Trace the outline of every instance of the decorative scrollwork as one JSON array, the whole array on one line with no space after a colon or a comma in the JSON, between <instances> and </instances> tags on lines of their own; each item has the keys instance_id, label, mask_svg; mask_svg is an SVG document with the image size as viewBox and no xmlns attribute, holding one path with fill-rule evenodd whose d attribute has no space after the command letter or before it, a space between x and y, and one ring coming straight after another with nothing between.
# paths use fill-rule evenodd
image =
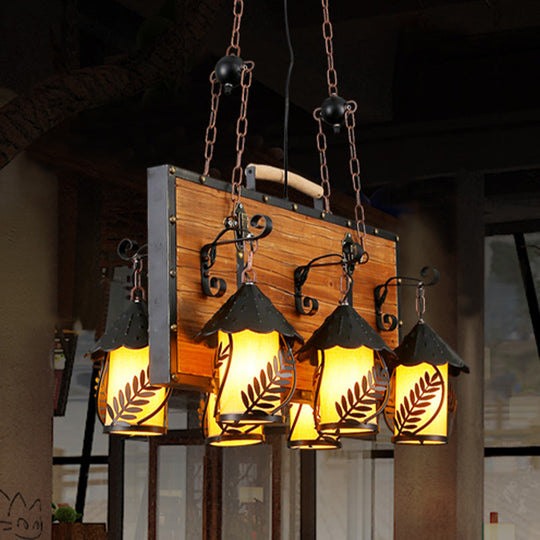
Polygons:
<instances>
[{"instance_id":1,"label":"decorative scrollwork","mask_svg":"<svg viewBox=\"0 0 540 540\"><path fill-rule=\"evenodd\" d=\"M245 413L248 414L254 412L263 412L267 414L274 414L284 406L290 400L286 399L284 403L282 399L282 394L289 392L289 398L294 390L296 376L295 371L295 363L292 354L284 353L281 349L276 357L275 355L272 362L267 363L266 370L261 369L259 377L254 377L252 384L248 384L246 391L241 391L241 398L246 409Z\"/></svg>"},{"instance_id":2,"label":"decorative scrollwork","mask_svg":"<svg viewBox=\"0 0 540 540\"><path fill-rule=\"evenodd\" d=\"M347 389L346 395L341 395L341 400L335 402L335 407L341 423L346 421L350 418L361 423L367 423L378 414L381 402L385 396L389 380L389 375L385 366L380 364L375 364L370 372L362 377L361 384L357 381L352 388ZM373 405L378 406L373 413ZM372 414L368 415L371 410Z\"/></svg>"},{"instance_id":3,"label":"decorative scrollwork","mask_svg":"<svg viewBox=\"0 0 540 540\"><path fill-rule=\"evenodd\" d=\"M128 238L123 238L119 243L117 249L117 253L119 257L123 260L127 261L131 261L135 259L139 259L147 256L146 250L148 246L145 244L140 247L137 242Z\"/></svg>"},{"instance_id":4,"label":"decorative scrollwork","mask_svg":"<svg viewBox=\"0 0 540 540\"><path fill-rule=\"evenodd\" d=\"M225 227L217 236L214 241L203 246L200 251L201 285L204 295L214 297L221 297L227 291L227 285L224 279L210 275L210 271L216 261L217 255L217 247L221 245L234 244L240 246L247 242L253 245L259 240L267 236L271 233L273 226L272 220L269 216L258 214L254 215L249 222L249 226L254 229L261 231L257 234L252 233L246 226L247 217L240 203L237 208L237 213L233 216L228 217L225 221ZM234 232L236 238L228 240L219 240L230 231Z\"/></svg>"},{"instance_id":5,"label":"decorative scrollwork","mask_svg":"<svg viewBox=\"0 0 540 540\"><path fill-rule=\"evenodd\" d=\"M297 267L294 272L295 295L295 304L297 312L301 314L311 316L318 312L319 305L318 300L307 296L303 296L302 292L302 288L307 279L311 266L309 265Z\"/></svg>"},{"instance_id":6,"label":"decorative scrollwork","mask_svg":"<svg viewBox=\"0 0 540 540\"><path fill-rule=\"evenodd\" d=\"M384 408L384 418L386 423L388 427L393 434L394 430L395 406L395 370L394 370L391 377L387 390L386 400L386 404Z\"/></svg>"},{"instance_id":7,"label":"decorative scrollwork","mask_svg":"<svg viewBox=\"0 0 540 540\"><path fill-rule=\"evenodd\" d=\"M435 372L431 375L427 370L418 380L400 405L395 411L394 422L397 436L402 435L408 436L415 435L431 424L438 414L443 404L443 400L445 393L444 382L441 372L435 367ZM438 398L440 400L435 412L423 421L423 418L428 408L434 404Z\"/></svg>"},{"instance_id":8,"label":"decorative scrollwork","mask_svg":"<svg viewBox=\"0 0 540 540\"><path fill-rule=\"evenodd\" d=\"M157 411L153 410L151 414L139 419L138 415L144 410L143 407L149 403L151 399L155 397L163 388L151 385L148 375L148 370L141 370L139 376L135 375L131 384L128 382L123 390L119 390L118 396L114 396L112 406L106 403L107 412L113 425L119 422L126 422L136 421L136 425L140 425L155 415Z\"/></svg>"},{"instance_id":9,"label":"decorative scrollwork","mask_svg":"<svg viewBox=\"0 0 540 540\"><path fill-rule=\"evenodd\" d=\"M352 236L348 232L342 242L342 253L331 253L314 258L308 264L297 267L294 272L294 286L295 306L298 313L305 315L311 316L317 313L319 306L318 300L308 296L304 296L302 289L312 268L341 265L344 273L347 277L348 286L346 291L344 291L344 295L350 305L352 305L352 287L353 281L352 277L356 264L363 264L368 261L369 257L360 244L353 241ZM332 262L319 262L331 258L338 259Z\"/></svg>"},{"instance_id":10,"label":"decorative scrollwork","mask_svg":"<svg viewBox=\"0 0 540 540\"><path fill-rule=\"evenodd\" d=\"M374 288L374 296L376 320L377 329L381 331L391 331L395 330L398 324L398 320L395 315L387 313L383 313L382 308L386 300L390 286L416 286L421 285L425 287L434 285L439 282L440 274L436 268L430 266L426 266L421 269L420 273L421 279L397 275L390 278L383 284L379 285Z\"/></svg>"}]
</instances>

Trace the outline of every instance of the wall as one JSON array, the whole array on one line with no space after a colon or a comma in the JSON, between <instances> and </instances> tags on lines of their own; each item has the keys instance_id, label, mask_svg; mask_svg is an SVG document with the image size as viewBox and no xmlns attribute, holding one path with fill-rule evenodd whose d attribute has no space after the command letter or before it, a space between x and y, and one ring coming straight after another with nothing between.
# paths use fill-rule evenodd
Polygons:
<instances>
[{"instance_id":1,"label":"wall","mask_svg":"<svg viewBox=\"0 0 540 540\"><path fill-rule=\"evenodd\" d=\"M56 179L22 154L0 172L0 281L1 287L0 330L0 528L2 540L21 538L50 539L52 459L51 431L52 423L52 354L56 308L56 286L57 190Z\"/></svg>"},{"instance_id":2,"label":"wall","mask_svg":"<svg viewBox=\"0 0 540 540\"><path fill-rule=\"evenodd\" d=\"M471 374L461 374L455 381L458 405L456 422L448 445L435 447L395 446L394 506L395 518L394 524L395 540L404 540L429 538L440 540L476 540L481 537L483 509L483 274L484 233L483 212L483 177L463 172L458 174L456 179L434 180L426 184L409 187L409 197L418 201L413 211L400 217L400 274L417 277L421 268L426 265L435 266L441 272L440 284L426 289L426 306L425 321L460 355L470 368ZM402 293L403 336L416 322L414 291L412 287Z\"/></svg>"}]
</instances>

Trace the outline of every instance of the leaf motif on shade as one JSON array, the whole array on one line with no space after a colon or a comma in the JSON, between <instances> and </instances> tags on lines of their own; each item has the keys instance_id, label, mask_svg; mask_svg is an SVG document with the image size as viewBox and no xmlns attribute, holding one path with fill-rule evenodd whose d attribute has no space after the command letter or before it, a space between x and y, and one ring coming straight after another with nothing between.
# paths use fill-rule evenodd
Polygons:
<instances>
[{"instance_id":1,"label":"leaf motif on shade","mask_svg":"<svg viewBox=\"0 0 540 540\"><path fill-rule=\"evenodd\" d=\"M101 367L97 380L96 395L96 401L97 413L100 420L103 424L105 422L107 413L107 394L108 372L108 364Z\"/></svg>"},{"instance_id":2,"label":"leaf motif on shade","mask_svg":"<svg viewBox=\"0 0 540 540\"><path fill-rule=\"evenodd\" d=\"M457 407L457 396L453 387L451 384L448 384L448 434L450 435L452 431Z\"/></svg>"},{"instance_id":3,"label":"leaf motif on shade","mask_svg":"<svg viewBox=\"0 0 540 540\"><path fill-rule=\"evenodd\" d=\"M216 350L214 362L214 370L218 370L229 357L231 350L231 346L229 342L225 347L221 341L220 341Z\"/></svg>"},{"instance_id":4,"label":"leaf motif on shade","mask_svg":"<svg viewBox=\"0 0 540 540\"><path fill-rule=\"evenodd\" d=\"M345 423L348 419L352 419L361 423L365 422L374 405L384 398L388 385L389 380L387 371L380 364L375 364L367 374L363 376L361 382L355 382L354 386L348 389L345 394L341 396L340 402L336 401L335 404L339 419L339 424Z\"/></svg>"},{"instance_id":5,"label":"leaf motif on shade","mask_svg":"<svg viewBox=\"0 0 540 540\"><path fill-rule=\"evenodd\" d=\"M126 383L124 389L119 390L118 395L113 398L113 406L106 405L107 411L113 425L119 422L129 422L137 420L139 413L143 412L143 407L149 403L151 398L153 398L161 388L150 384L150 382L147 370L141 370L139 376L134 376L132 382ZM139 423L144 420L139 420Z\"/></svg>"},{"instance_id":6,"label":"leaf motif on shade","mask_svg":"<svg viewBox=\"0 0 540 540\"><path fill-rule=\"evenodd\" d=\"M199 402L199 406L197 410L199 422L202 432L204 438L208 437L208 428L207 423L204 422L205 416L205 410L207 414L211 414L211 411L206 411L207 407L207 403L209 399L209 395L205 395Z\"/></svg>"},{"instance_id":7,"label":"leaf motif on shade","mask_svg":"<svg viewBox=\"0 0 540 540\"><path fill-rule=\"evenodd\" d=\"M270 414L280 406L281 398L281 394L289 392L295 373L295 368L294 359L291 354L283 354L283 350L279 350L278 355L274 357L272 362L268 362L265 369L261 369L259 376L254 378L252 383L247 385L246 389L241 392L241 398L246 409L245 413L262 412L266 414Z\"/></svg>"},{"instance_id":8,"label":"leaf motif on shade","mask_svg":"<svg viewBox=\"0 0 540 540\"><path fill-rule=\"evenodd\" d=\"M442 400L444 394L444 390L442 377L439 371L435 371L432 376L427 369L411 389L408 396L405 397L394 417L394 425L397 435L414 435L424 427L422 424L423 416L427 409L438 398ZM427 419L428 423L432 419Z\"/></svg>"},{"instance_id":9,"label":"leaf motif on shade","mask_svg":"<svg viewBox=\"0 0 540 540\"><path fill-rule=\"evenodd\" d=\"M395 390L394 392L395 384L395 373L394 373L389 384L388 389L388 397L387 402L384 408L384 417L387 424L391 432L394 432L394 419L396 411L395 410Z\"/></svg>"}]
</instances>

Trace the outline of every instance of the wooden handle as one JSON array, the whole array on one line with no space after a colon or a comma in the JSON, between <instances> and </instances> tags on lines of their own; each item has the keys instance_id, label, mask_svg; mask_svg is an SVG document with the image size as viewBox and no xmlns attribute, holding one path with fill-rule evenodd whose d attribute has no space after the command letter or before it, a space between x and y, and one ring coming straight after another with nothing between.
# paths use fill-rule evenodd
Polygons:
<instances>
[{"instance_id":1,"label":"wooden handle","mask_svg":"<svg viewBox=\"0 0 540 540\"><path fill-rule=\"evenodd\" d=\"M295 173L288 172L288 186L297 190L314 199L320 199L323 195L323 187ZM250 163L247 167L253 167L255 170L255 177L258 179L284 184L284 171L281 169L267 165L254 164Z\"/></svg>"}]
</instances>

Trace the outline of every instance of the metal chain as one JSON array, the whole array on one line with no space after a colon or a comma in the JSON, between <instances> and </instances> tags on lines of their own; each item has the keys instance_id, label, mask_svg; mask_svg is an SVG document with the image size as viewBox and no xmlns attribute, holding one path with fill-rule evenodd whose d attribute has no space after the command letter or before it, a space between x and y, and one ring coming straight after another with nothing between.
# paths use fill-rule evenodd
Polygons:
<instances>
[{"instance_id":1,"label":"metal chain","mask_svg":"<svg viewBox=\"0 0 540 540\"><path fill-rule=\"evenodd\" d=\"M215 144L217 131L216 126L216 122L220 98L222 90L222 86L217 78L215 69L211 74L209 79L211 83L211 109L209 122L205 136L205 150L204 154L205 162L203 174L205 176L209 174L210 164L213 156L214 144Z\"/></svg>"},{"instance_id":2,"label":"metal chain","mask_svg":"<svg viewBox=\"0 0 540 540\"><path fill-rule=\"evenodd\" d=\"M245 242L243 242L243 247L244 255L246 252L246 244L250 244L247 250L248 255L247 258L247 262L244 267L242 271L241 278L242 283L256 283L256 273L253 269L253 261L254 255L258 248L258 240L252 241L248 240Z\"/></svg>"},{"instance_id":3,"label":"metal chain","mask_svg":"<svg viewBox=\"0 0 540 540\"><path fill-rule=\"evenodd\" d=\"M329 173L326 156L327 142L326 136L323 129L321 114L321 108L319 107L313 111L313 116L318 123L319 130L316 138L318 151L319 151L320 162L321 184L323 188L323 196L325 212L331 213L330 206L330 200L331 190L329 178Z\"/></svg>"},{"instance_id":4,"label":"metal chain","mask_svg":"<svg viewBox=\"0 0 540 540\"><path fill-rule=\"evenodd\" d=\"M243 0L235 0L233 8L234 19L230 45L227 49L226 55L231 55L240 56L240 51L241 51L239 43L240 41L240 32L241 20L243 13L244 7Z\"/></svg>"},{"instance_id":5,"label":"metal chain","mask_svg":"<svg viewBox=\"0 0 540 540\"><path fill-rule=\"evenodd\" d=\"M209 122L205 136L205 148L204 155L205 163L203 173L205 176L209 174L210 166L213 155L217 132L216 125L217 116L220 98L222 91L222 86L218 79L214 70L211 74L209 79L211 83L211 109ZM226 51L226 55L240 56L241 49L239 44L240 40L240 29L244 6L243 0L234 0L233 11L234 18L230 44Z\"/></svg>"},{"instance_id":6,"label":"metal chain","mask_svg":"<svg viewBox=\"0 0 540 540\"><path fill-rule=\"evenodd\" d=\"M351 287L352 285L352 278L350 274L346 271L346 265L343 265L343 269L342 274L340 277L340 296L341 294L340 304L345 303Z\"/></svg>"},{"instance_id":7,"label":"metal chain","mask_svg":"<svg viewBox=\"0 0 540 540\"><path fill-rule=\"evenodd\" d=\"M420 282L417 286L416 297L416 311L420 322L423 322L423 316L425 312L425 304L424 287L424 283Z\"/></svg>"},{"instance_id":8,"label":"metal chain","mask_svg":"<svg viewBox=\"0 0 540 540\"><path fill-rule=\"evenodd\" d=\"M347 101L345 116L345 122L347 129L350 153L349 166L356 200L355 209L356 228L359 241L363 249L365 249L366 232L364 208L361 201L360 163L357 156L355 136L355 113L357 109L356 101Z\"/></svg>"},{"instance_id":9,"label":"metal chain","mask_svg":"<svg viewBox=\"0 0 540 540\"><path fill-rule=\"evenodd\" d=\"M241 187L243 175L243 170L241 162L243 153L245 146L245 139L247 132L248 125L247 114L247 108L249 95L249 91L252 79L252 74L255 62L247 61L244 64L241 79L241 86L242 90L240 111L236 126L236 133L237 137L236 142L236 164L232 172L232 180L231 199L233 203L233 214L240 201L241 195Z\"/></svg>"},{"instance_id":10,"label":"metal chain","mask_svg":"<svg viewBox=\"0 0 540 540\"><path fill-rule=\"evenodd\" d=\"M145 292L142 286L142 278L141 276L143 268L143 263L142 258L138 256L133 256L133 286L130 292L130 297L131 301L135 301L141 299L145 300Z\"/></svg>"},{"instance_id":11,"label":"metal chain","mask_svg":"<svg viewBox=\"0 0 540 540\"><path fill-rule=\"evenodd\" d=\"M327 57L328 66L327 73L327 78L329 94L331 96L338 94L337 81L337 72L334 66L333 51L333 28L330 21L328 0L322 0L323 14L323 19L324 21L322 26L323 36L325 43L325 49Z\"/></svg>"}]
</instances>

